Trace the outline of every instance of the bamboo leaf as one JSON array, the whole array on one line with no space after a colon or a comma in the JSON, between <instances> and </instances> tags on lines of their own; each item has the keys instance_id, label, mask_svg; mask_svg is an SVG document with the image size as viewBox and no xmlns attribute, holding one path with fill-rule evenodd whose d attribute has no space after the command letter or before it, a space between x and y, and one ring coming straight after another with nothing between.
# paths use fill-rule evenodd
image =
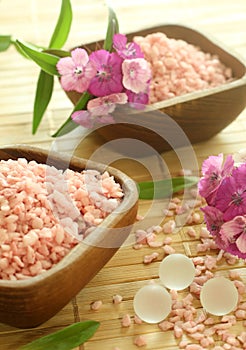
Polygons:
<instances>
[{"instance_id":1,"label":"bamboo leaf","mask_svg":"<svg viewBox=\"0 0 246 350\"><path fill-rule=\"evenodd\" d=\"M10 35L0 35L0 52L6 51L8 49L12 42L11 37Z\"/></svg>"},{"instance_id":2,"label":"bamboo leaf","mask_svg":"<svg viewBox=\"0 0 246 350\"><path fill-rule=\"evenodd\" d=\"M104 49L108 51L112 51L113 38L114 34L119 33L119 25L118 20L116 14L113 9L109 7L108 24L105 41L104 42Z\"/></svg>"},{"instance_id":3,"label":"bamboo leaf","mask_svg":"<svg viewBox=\"0 0 246 350\"><path fill-rule=\"evenodd\" d=\"M54 32L52 36L49 44L49 48L56 48L58 49L62 47L66 41L69 34L72 22L72 9L71 5L70 0L62 0L62 3L60 12L59 16Z\"/></svg>"},{"instance_id":4,"label":"bamboo leaf","mask_svg":"<svg viewBox=\"0 0 246 350\"><path fill-rule=\"evenodd\" d=\"M59 58L71 56L71 53L68 51L57 49L47 49L43 50L43 52L56 56L60 57Z\"/></svg>"},{"instance_id":5,"label":"bamboo leaf","mask_svg":"<svg viewBox=\"0 0 246 350\"><path fill-rule=\"evenodd\" d=\"M40 49L36 48L35 47L21 41L17 40L17 43L24 52L27 55L35 62L40 66L42 70L43 70L49 74L54 75L59 75L59 74L56 68L56 65L60 58L56 56L40 51Z\"/></svg>"},{"instance_id":6,"label":"bamboo leaf","mask_svg":"<svg viewBox=\"0 0 246 350\"><path fill-rule=\"evenodd\" d=\"M166 179L158 181L141 182L138 184L139 190L139 198L142 199L156 199L165 198L172 194L180 191L185 189L186 188L191 187L197 184L199 180L199 178L198 177L194 177L188 176L190 177L175 177L170 179Z\"/></svg>"},{"instance_id":7,"label":"bamboo leaf","mask_svg":"<svg viewBox=\"0 0 246 350\"><path fill-rule=\"evenodd\" d=\"M91 96L88 92L84 92L80 99L76 105L73 110L71 114L61 127L57 130L55 134L52 135L52 137L59 137L64 135L70 132L80 125L76 123L71 119L71 117L72 113L73 113L76 111L81 110L85 108L87 103L91 97Z\"/></svg>"},{"instance_id":8,"label":"bamboo leaf","mask_svg":"<svg viewBox=\"0 0 246 350\"><path fill-rule=\"evenodd\" d=\"M99 322L93 321L85 321L83 322L79 322L71 325L61 330L51 334L38 339L32 342L20 347L19 350L71 350L85 342L93 335L100 325Z\"/></svg>"},{"instance_id":9,"label":"bamboo leaf","mask_svg":"<svg viewBox=\"0 0 246 350\"><path fill-rule=\"evenodd\" d=\"M36 91L34 104L33 119L32 129L32 133L35 134L37 130L42 119L46 109L50 101L52 95L54 82L54 77L51 75L42 70L41 69L39 76Z\"/></svg>"}]
</instances>

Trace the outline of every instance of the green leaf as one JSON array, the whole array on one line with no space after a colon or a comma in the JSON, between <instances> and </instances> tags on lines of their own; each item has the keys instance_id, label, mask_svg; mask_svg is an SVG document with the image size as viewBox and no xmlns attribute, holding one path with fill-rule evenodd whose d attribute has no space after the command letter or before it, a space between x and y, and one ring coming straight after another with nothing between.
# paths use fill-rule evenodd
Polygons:
<instances>
[{"instance_id":1,"label":"green leaf","mask_svg":"<svg viewBox=\"0 0 246 350\"><path fill-rule=\"evenodd\" d=\"M11 36L9 35L0 35L0 52L6 51L8 49L12 42L11 40Z\"/></svg>"},{"instance_id":2,"label":"green leaf","mask_svg":"<svg viewBox=\"0 0 246 350\"><path fill-rule=\"evenodd\" d=\"M71 5L70 0L62 0L62 3L60 12L58 20L53 34L49 44L49 48L61 48L65 43L69 34L72 22L72 9Z\"/></svg>"},{"instance_id":3,"label":"green leaf","mask_svg":"<svg viewBox=\"0 0 246 350\"><path fill-rule=\"evenodd\" d=\"M43 52L39 51L41 50L27 43L22 42L18 40L16 41L19 46L24 52L27 55L35 62L40 66L42 70L43 70L49 74L54 75L59 75L59 74L56 68L56 65L60 58L56 56Z\"/></svg>"},{"instance_id":4,"label":"green leaf","mask_svg":"<svg viewBox=\"0 0 246 350\"><path fill-rule=\"evenodd\" d=\"M60 58L64 57L68 57L71 56L71 52L63 50L57 49L47 49L43 50L43 52L56 56L58 56Z\"/></svg>"},{"instance_id":5,"label":"green leaf","mask_svg":"<svg viewBox=\"0 0 246 350\"><path fill-rule=\"evenodd\" d=\"M41 70L39 76L36 91L34 105L33 118L32 133L35 134L42 119L46 109L50 101L52 95L54 82L54 77L51 75Z\"/></svg>"},{"instance_id":6,"label":"green leaf","mask_svg":"<svg viewBox=\"0 0 246 350\"><path fill-rule=\"evenodd\" d=\"M71 325L61 330L49 335L45 336L23 346L18 349L20 350L71 350L85 342L93 335L100 325L99 322L93 321L85 321L83 322L79 322Z\"/></svg>"},{"instance_id":7,"label":"green leaf","mask_svg":"<svg viewBox=\"0 0 246 350\"><path fill-rule=\"evenodd\" d=\"M191 187L197 184L199 180L199 177L194 177L191 176L187 177L174 177L174 178L157 181L141 182L138 184L139 190L139 198L142 199L156 199L165 198L172 194L180 191L183 190L188 187Z\"/></svg>"},{"instance_id":8,"label":"green leaf","mask_svg":"<svg viewBox=\"0 0 246 350\"><path fill-rule=\"evenodd\" d=\"M91 97L91 96L88 92L84 92L80 99L74 108L70 116L69 117L64 123L56 132L56 133L51 136L54 137L59 137L64 135L70 132L80 125L76 123L75 124L71 118L72 113L73 113L76 111L81 110L85 108L87 103Z\"/></svg>"},{"instance_id":9,"label":"green leaf","mask_svg":"<svg viewBox=\"0 0 246 350\"><path fill-rule=\"evenodd\" d=\"M119 25L118 20L116 14L113 9L109 7L108 25L107 30L106 37L104 43L104 49L108 51L112 51L113 38L114 34L119 33Z\"/></svg>"}]
</instances>

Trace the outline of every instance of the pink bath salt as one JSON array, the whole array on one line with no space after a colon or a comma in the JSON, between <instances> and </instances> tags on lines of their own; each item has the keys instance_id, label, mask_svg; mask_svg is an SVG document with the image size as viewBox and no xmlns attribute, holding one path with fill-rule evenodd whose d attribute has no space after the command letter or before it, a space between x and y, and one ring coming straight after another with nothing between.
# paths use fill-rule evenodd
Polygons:
<instances>
[{"instance_id":1,"label":"pink bath salt","mask_svg":"<svg viewBox=\"0 0 246 350\"><path fill-rule=\"evenodd\" d=\"M235 315L237 319L244 319L245 321L246 317L246 311L241 309L239 309L235 311Z\"/></svg>"},{"instance_id":2,"label":"pink bath salt","mask_svg":"<svg viewBox=\"0 0 246 350\"><path fill-rule=\"evenodd\" d=\"M0 223L0 278L12 280L35 276L51 268L63 258L90 230L94 230L97 225L120 204L123 194L121 187L107 172L102 174L94 170L85 170L80 173L69 170L63 171L44 164L39 164L35 161L28 162L24 159L10 160L6 161L0 160L0 204L2 216ZM88 222L84 219L89 216Z\"/></svg>"},{"instance_id":3,"label":"pink bath salt","mask_svg":"<svg viewBox=\"0 0 246 350\"><path fill-rule=\"evenodd\" d=\"M188 344L185 348L185 350L204 350L204 349L201 345L195 344Z\"/></svg>"},{"instance_id":4,"label":"pink bath salt","mask_svg":"<svg viewBox=\"0 0 246 350\"><path fill-rule=\"evenodd\" d=\"M179 339L180 338L183 336L183 332L182 328L176 325L174 325L174 334L175 338Z\"/></svg>"},{"instance_id":5,"label":"pink bath salt","mask_svg":"<svg viewBox=\"0 0 246 350\"><path fill-rule=\"evenodd\" d=\"M242 295L246 292L246 288L245 284L241 281L237 280L234 280L234 285L235 285L237 289L239 294Z\"/></svg>"},{"instance_id":6,"label":"pink bath salt","mask_svg":"<svg viewBox=\"0 0 246 350\"><path fill-rule=\"evenodd\" d=\"M194 238L196 238L196 232L194 228L190 227L189 227L187 231L186 231L189 237Z\"/></svg>"},{"instance_id":7,"label":"pink bath salt","mask_svg":"<svg viewBox=\"0 0 246 350\"><path fill-rule=\"evenodd\" d=\"M229 272L229 276L231 280L240 280L241 278L240 274L239 272L234 270L230 270Z\"/></svg>"},{"instance_id":8,"label":"pink bath salt","mask_svg":"<svg viewBox=\"0 0 246 350\"><path fill-rule=\"evenodd\" d=\"M138 229L135 233L136 241L137 244L147 244L147 233L146 231L142 229Z\"/></svg>"},{"instance_id":9,"label":"pink bath salt","mask_svg":"<svg viewBox=\"0 0 246 350\"><path fill-rule=\"evenodd\" d=\"M246 343L246 331L244 331L240 333L241 334L237 336L237 338L244 346Z\"/></svg>"},{"instance_id":10,"label":"pink bath salt","mask_svg":"<svg viewBox=\"0 0 246 350\"><path fill-rule=\"evenodd\" d=\"M136 336L134 340L134 345L139 346L137 347L141 347L147 345L147 343L146 338L142 335L138 335L140 336Z\"/></svg>"},{"instance_id":11,"label":"pink bath salt","mask_svg":"<svg viewBox=\"0 0 246 350\"><path fill-rule=\"evenodd\" d=\"M121 295L117 294L115 296L114 294L112 299L114 304L117 305L121 303L123 299L123 297Z\"/></svg>"},{"instance_id":12,"label":"pink bath salt","mask_svg":"<svg viewBox=\"0 0 246 350\"><path fill-rule=\"evenodd\" d=\"M131 323L131 318L129 314L125 314L122 318L121 323L122 327L130 327Z\"/></svg>"},{"instance_id":13,"label":"pink bath salt","mask_svg":"<svg viewBox=\"0 0 246 350\"><path fill-rule=\"evenodd\" d=\"M163 241L163 245L170 245L172 243L173 239L169 236L167 237L165 237Z\"/></svg>"},{"instance_id":14,"label":"pink bath salt","mask_svg":"<svg viewBox=\"0 0 246 350\"><path fill-rule=\"evenodd\" d=\"M172 322L166 320L162 321L162 322L158 324L158 327L163 331L165 331L170 330L174 328L174 324Z\"/></svg>"},{"instance_id":15,"label":"pink bath salt","mask_svg":"<svg viewBox=\"0 0 246 350\"><path fill-rule=\"evenodd\" d=\"M201 227L200 230L200 237L203 238L210 238L211 236L211 235L207 228L205 227Z\"/></svg>"},{"instance_id":16,"label":"pink bath salt","mask_svg":"<svg viewBox=\"0 0 246 350\"><path fill-rule=\"evenodd\" d=\"M156 260L158 258L159 254L158 252L153 252L153 253L149 255L145 255L143 261L144 264L149 264Z\"/></svg>"},{"instance_id":17,"label":"pink bath salt","mask_svg":"<svg viewBox=\"0 0 246 350\"><path fill-rule=\"evenodd\" d=\"M210 270L215 269L217 266L217 258L209 255L208 254L205 258L204 264L207 269Z\"/></svg>"},{"instance_id":18,"label":"pink bath salt","mask_svg":"<svg viewBox=\"0 0 246 350\"><path fill-rule=\"evenodd\" d=\"M143 321L136 315L134 315L134 322L135 324L139 324L139 325L143 323Z\"/></svg>"},{"instance_id":19,"label":"pink bath salt","mask_svg":"<svg viewBox=\"0 0 246 350\"><path fill-rule=\"evenodd\" d=\"M197 213L193 213L192 218L192 219L195 224L199 224L201 220L201 215L200 214L196 212Z\"/></svg>"},{"instance_id":20,"label":"pink bath salt","mask_svg":"<svg viewBox=\"0 0 246 350\"><path fill-rule=\"evenodd\" d=\"M148 241L148 246L151 248L159 248L163 246L163 242L161 241L150 241L149 243Z\"/></svg>"},{"instance_id":21,"label":"pink bath salt","mask_svg":"<svg viewBox=\"0 0 246 350\"><path fill-rule=\"evenodd\" d=\"M95 301L90 305L90 309L94 311L98 311L102 306L102 304L103 304L101 300L97 300Z\"/></svg>"},{"instance_id":22,"label":"pink bath salt","mask_svg":"<svg viewBox=\"0 0 246 350\"><path fill-rule=\"evenodd\" d=\"M163 224L163 232L166 234L170 234L174 233L176 226L176 224L174 220L171 220L167 221L167 222Z\"/></svg>"},{"instance_id":23,"label":"pink bath salt","mask_svg":"<svg viewBox=\"0 0 246 350\"><path fill-rule=\"evenodd\" d=\"M163 247L164 253L168 255L173 254L175 253L175 249L169 245L167 244L166 243Z\"/></svg>"}]
</instances>

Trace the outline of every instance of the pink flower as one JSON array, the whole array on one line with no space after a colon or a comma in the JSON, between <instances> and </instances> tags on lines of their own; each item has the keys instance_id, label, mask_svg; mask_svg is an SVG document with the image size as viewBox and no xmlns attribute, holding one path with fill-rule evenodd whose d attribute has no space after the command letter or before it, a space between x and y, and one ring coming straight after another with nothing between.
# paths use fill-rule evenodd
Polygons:
<instances>
[{"instance_id":1,"label":"pink flower","mask_svg":"<svg viewBox=\"0 0 246 350\"><path fill-rule=\"evenodd\" d=\"M61 84L64 90L69 91L73 90L81 93L85 92L88 88L91 80L96 74L96 68L94 64L90 62L87 52L84 49L78 48L71 52L71 57L64 57L59 60L57 64L57 69L61 76Z\"/></svg>"},{"instance_id":2,"label":"pink flower","mask_svg":"<svg viewBox=\"0 0 246 350\"><path fill-rule=\"evenodd\" d=\"M236 216L234 219L223 224L221 228L221 236L226 245L227 251L232 253L233 254L245 259L246 257L246 217L244 216Z\"/></svg>"},{"instance_id":3,"label":"pink flower","mask_svg":"<svg viewBox=\"0 0 246 350\"><path fill-rule=\"evenodd\" d=\"M215 199L215 207L222 211L224 220L227 221L233 219L235 216L244 215L246 214L246 194L245 190L241 185L235 178L231 176L224 179L221 184L217 191ZM244 181L246 181L245 179L244 177Z\"/></svg>"},{"instance_id":4,"label":"pink flower","mask_svg":"<svg viewBox=\"0 0 246 350\"><path fill-rule=\"evenodd\" d=\"M144 54L143 54L139 45L133 42L127 43L127 38L125 35L121 34L115 34L113 38L113 46L116 51L117 51L118 55L124 59L140 58L144 58Z\"/></svg>"},{"instance_id":5,"label":"pink flower","mask_svg":"<svg viewBox=\"0 0 246 350\"><path fill-rule=\"evenodd\" d=\"M149 82L151 78L151 70L149 66L149 64L145 59L141 58L138 58L134 59L125 59L122 64L123 80L123 84L126 89L130 90L135 93L139 93L144 91L148 88Z\"/></svg>"},{"instance_id":6,"label":"pink flower","mask_svg":"<svg viewBox=\"0 0 246 350\"><path fill-rule=\"evenodd\" d=\"M145 108L145 105L147 105L149 100L149 96L147 92L141 92L137 94L129 90L126 90L126 93L128 97L128 100L130 104L132 107L140 110Z\"/></svg>"},{"instance_id":7,"label":"pink flower","mask_svg":"<svg viewBox=\"0 0 246 350\"><path fill-rule=\"evenodd\" d=\"M91 81L88 91L93 95L99 97L122 92L123 88L122 81L122 69L121 71L122 59L115 53L111 53L105 50L97 50L99 51L92 52L90 56L90 61L93 62L96 67L97 71L96 75L94 77Z\"/></svg>"},{"instance_id":8,"label":"pink flower","mask_svg":"<svg viewBox=\"0 0 246 350\"><path fill-rule=\"evenodd\" d=\"M204 212L204 216L207 227L211 234L215 236L216 235L220 232L221 227L224 222L223 217L223 213L218 209L214 207L210 206L206 206L206 207L200 209Z\"/></svg>"},{"instance_id":9,"label":"pink flower","mask_svg":"<svg viewBox=\"0 0 246 350\"><path fill-rule=\"evenodd\" d=\"M127 95L124 93L119 93L117 94L113 94L106 96L93 99L88 102L87 106L87 110L77 111L72 114L72 118L74 122L86 128L91 128L97 123L102 124L106 124L115 123L114 118L110 115L115 109L117 104L123 104L127 103Z\"/></svg>"},{"instance_id":10,"label":"pink flower","mask_svg":"<svg viewBox=\"0 0 246 350\"><path fill-rule=\"evenodd\" d=\"M219 154L218 156L211 156L203 162L202 168L202 172L203 176L198 183L198 187L200 195L206 199L207 203L211 205L214 203L214 199L217 191L221 183L222 179L231 174L233 168L234 162L231 156L227 157L223 166L223 154Z\"/></svg>"},{"instance_id":11,"label":"pink flower","mask_svg":"<svg viewBox=\"0 0 246 350\"><path fill-rule=\"evenodd\" d=\"M115 110L116 104L123 104L127 103L127 95L124 93L120 93L116 94L113 94L106 96L93 99L88 102L87 108L93 116L107 115Z\"/></svg>"}]
</instances>

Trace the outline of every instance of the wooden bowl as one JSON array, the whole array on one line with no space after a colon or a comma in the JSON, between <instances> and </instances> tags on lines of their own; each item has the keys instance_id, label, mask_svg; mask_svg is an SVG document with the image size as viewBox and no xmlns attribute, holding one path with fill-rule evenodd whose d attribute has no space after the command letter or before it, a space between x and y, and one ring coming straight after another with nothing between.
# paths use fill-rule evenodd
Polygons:
<instances>
[{"instance_id":1,"label":"wooden bowl","mask_svg":"<svg viewBox=\"0 0 246 350\"><path fill-rule=\"evenodd\" d=\"M108 125L97 130L107 141L126 137L140 140L150 145L159 152L166 151L176 147L184 146L188 141L178 132L178 128L174 126L175 122L180 127L187 136L189 141L193 143L201 142L210 138L218 133L228 125L242 112L246 105L246 67L244 62L235 54L228 51L206 36L195 30L185 26L172 24L174 25L164 25L138 31L127 35L129 40L138 35L145 36L148 34L156 32L164 32L169 38L182 39L189 43L200 47L202 51L217 55L224 64L232 69L234 80L223 85L211 89L201 90L176 97L150 105L149 119L147 114L141 115L141 113L132 120L133 116L126 113L122 113L116 114L117 125ZM73 103L77 102L79 94L71 92L67 94ZM91 43L83 46L91 51L95 49L95 43ZM165 114L171 117L174 123L170 123L165 116ZM135 120L134 124L127 124L127 117L130 121ZM173 141L172 146L167 141L170 137ZM146 121L143 127L141 124L144 118ZM151 129L158 130L154 133ZM163 132L159 136L161 129Z\"/></svg>"},{"instance_id":2,"label":"wooden bowl","mask_svg":"<svg viewBox=\"0 0 246 350\"><path fill-rule=\"evenodd\" d=\"M115 177L116 181L120 183L124 192L123 200L115 212L111 213L98 228L88 235L89 239L89 244L81 242L70 251L58 264L47 271L35 277L25 280L14 281L4 280L0 280L0 321L13 326L21 328L25 328L34 327L44 322L53 316L69 302L93 277L110 259L123 243L128 236L132 225L136 218L138 201L138 193L134 181L118 170L111 167L107 167L107 171ZM14 147L5 147L0 149L0 159L16 159L20 157L30 160L35 160L39 163L46 163L48 158L48 165L53 165L59 169L67 168L66 156L61 154L48 154L47 151L40 149L22 145ZM87 160L75 157L71 157L69 168L76 171L80 171L86 168ZM100 172L105 171L105 166L101 164L90 162L89 168L99 170ZM115 232L114 228L118 228L117 232ZM103 223L103 229L100 228Z\"/></svg>"}]
</instances>

